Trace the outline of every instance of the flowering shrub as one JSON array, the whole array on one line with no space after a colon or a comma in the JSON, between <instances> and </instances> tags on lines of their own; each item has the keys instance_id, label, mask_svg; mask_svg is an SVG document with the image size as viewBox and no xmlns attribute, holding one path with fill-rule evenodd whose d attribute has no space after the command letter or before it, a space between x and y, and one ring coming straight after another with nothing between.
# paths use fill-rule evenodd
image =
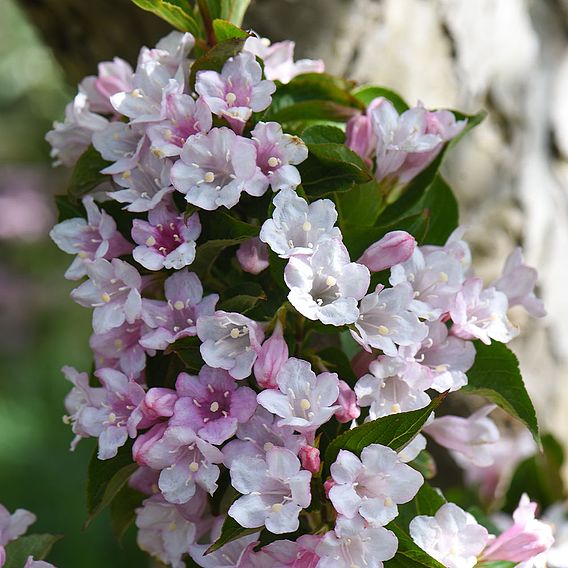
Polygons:
<instances>
[{"instance_id":1,"label":"flowering shrub","mask_svg":"<svg viewBox=\"0 0 568 568\"><path fill-rule=\"evenodd\" d=\"M494 495L505 465L499 456L500 430L490 416L499 405L539 441L538 424L514 356L505 345L519 333L507 315L517 304L537 318L546 312L534 293L537 272L525 265L520 249L510 254L501 277L487 285L473 273L470 250L458 222L456 201L439 171L445 152L483 117L409 106L389 89L357 85L325 73L322 61L294 61L292 42L272 44L238 28L247 2L200 1L195 11L182 3L134 0L178 27L153 48L142 47L135 69L119 58L100 64L97 76L84 78L62 121L47 135L55 162L74 167L68 194L58 198L61 219L50 234L62 251L75 255L65 278L80 281L70 296L92 312L94 369L91 374L66 367L63 374L73 385L65 403L75 445L83 438L96 438L99 446L89 468L88 505L90 519L110 504L114 527L120 536L134 520L141 549L169 566L339 568L424 567L534 566L552 549L552 528L535 518L536 504L523 495L510 528L501 533L482 514L475 518L429 485L434 461L426 450L426 436L449 451L471 482L493 480L485 490ZM467 416L434 416L450 392L460 391L484 396L492 403Z\"/></svg>"}]
</instances>

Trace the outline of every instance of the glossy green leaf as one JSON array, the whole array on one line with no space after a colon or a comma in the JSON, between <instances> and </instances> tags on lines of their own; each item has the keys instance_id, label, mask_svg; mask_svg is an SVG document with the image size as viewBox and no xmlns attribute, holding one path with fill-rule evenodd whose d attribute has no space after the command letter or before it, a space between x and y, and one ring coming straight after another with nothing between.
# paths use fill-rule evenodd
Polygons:
<instances>
[{"instance_id":1,"label":"glossy green leaf","mask_svg":"<svg viewBox=\"0 0 568 568\"><path fill-rule=\"evenodd\" d=\"M104 181L109 179L109 177L99 172L111 163L102 158L98 151L95 150L93 146L90 146L79 158L72 172L67 192L71 199L79 199L86 195Z\"/></svg>"},{"instance_id":2,"label":"glossy green leaf","mask_svg":"<svg viewBox=\"0 0 568 568\"><path fill-rule=\"evenodd\" d=\"M25 536L20 537L6 545L6 561L3 568L23 568L29 556L33 556L34 560L44 560L51 550L54 544L63 537L59 535L43 534L30 534Z\"/></svg>"},{"instance_id":3,"label":"glossy green leaf","mask_svg":"<svg viewBox=\"0 0 568 568\"><path fill-rule=\"evenodd\" d=\"M196 335L191 337L185 337L177 340L168 348L167 352L172 352L176 354L183 363L185 367L185 371L196 375L204 364L200 351L201 342ZM178 373L177 371L174 376L167 386L173 386Z\"/></svg>"},{"instance_id":4,"label":"glossy green leaf","mask_svg":"<svg viewBox=\"0 0 568 568\"><path fill-rule=\"evenodd\" d=\"M320 124L307 127L302 134L302 140L307 144L316 144L325 143L344 144L345 142L345 133L342 129L335 126L327 125L318 125Z\"/></svg>"},{"instance_id":5,"label":"glossy green leaf","mask_svg":"<svg viewBox=\"0 0 568 568\"><path fill-rule=\"evenodd\" d=\"M334 199L338 212L339 224L343 232L347 233L354 227L362 230L367 227L373 227L377 221L377 219L384 207L384 199L379 185L375 179L367 183L355 185L347 191L336 194Z\"/></svg>"},{"instance_id":6,"label":"glossy green leaf","mask_svg":"<svg viewBox=\"0 0 568 568\"><path fill-rule=\"evenodd\" d=\"M119 542L123 539L124 535L135 519L135 509L140 507L145 498L143 494L133 489L127 485L124 485L114 498L110 504L111 525L113 533Z\"/></svg>"},{"instance_id":7,"label":"glossy green leaf","mask_svg":"<svg viewBox=\"0 0 568 568\"><path fill-rule=\"evenodd\" d=\"M335 439L330 443L325 452L325 467L328 471L330 466L335 460L340 449L349 450L358 456L366 446L372 444L379 444L389 447L398 452L414 439L430 415L440 404L447 394L441 394L431 401L427 407L418 410L390 415L368 422L346 432Z\"/></svg>"},{"instance_id":8,"label":"glossy green leaf","mask_svg":"<svg viewBox=\"0 0 568 568\"><path fill-rule=\"evenodd\" d=\"M55 200L58 212L58 223L68 219L80 217L86 218L86 212L82 203L75 200L70 200L68 195L55 195Z\"/></svg>"},{"instance_id":9,"label":"glossy green leaf","mask_svg":"<svg viewBox=\"0 0 568 568\"><path fill-rule=\"evenodd\" d=\"M88 517L85 525L88 526L97 515L109 504L122 488L132 474L138 467L133 461L132 456L132 444L130 440L126 445L119 449L116 457L108 460L99 460L97 457L97 450L96 448L91 458L88 469L87 490L87 507Z\"/></svg>"},{"instance_id":10,"label":"glossy green leaf","mask_svg":"<svg viewBox=\"0 0 568 568\"><path fill-rule=\"evenodd\" d=\"M246 39L249 35L248 33L235 25L229 21L222 19L214 19L212 24L215 35L218 42L222 42L228 40L237 38L242 38Z\"/></svg>"},{"instance_id":11,"label":"glossy green leaf","mask_svg":"<svg viewBox=\"0 0 568 568\"><path fill-rule=\"evenodd\" d=\"M132 2L142 9L153 13L180 31L192 33L194 36L199 37L201 33L201 28L197 21L190 4L187 0L132 0Z\"/></svg>"},{"instance_id":12,"label":"glossy green leaf","mask_svg":"<svg viewBox=\"0 0 568 568\"><path fill-rule=\"evenodd\" d=\"M266 300L266 294L260 285L250 282L243 282L238 285L228 289L223 294L224 298L220 303L218 309L230 312L237 312L243 314L247 314L258 305L258 303Z\"/></svg>"},{"instance_id":13,"label":"glossy green leaf","mask_svg":"<svg viewBox=\"0 0 568 568\"><path fill-rule=\"evenodd\" d=\"M352 93L355 97L367 106L376 98L383 97L389 100L393 105L399 114L400 114L409 109L409 107L402 97L392 90L386 88L370 85L364 85L355 89Z\"/></svg>"},{"instance_id":14,"label":"glossy green leaf","mask_svg":"<svg viewBox=\"0 0 568 568\"><path fill-rule=\"evenodd\" d=\"M533 404L527 392L521 375L517 358L506 345L496 342L488 345L475 341L476 357L474 365L467 373L468 383L461 391L479 395L485 397L499 406L504 410L527 426L535 439L539 443L539 434L537 418Z\"/></svg>"},{"instance_id":15,"label":"glossy green leaf","mask_svg":"<svg viewBox=\"0 0 568 568\"><path fill-rule=\"evenodd\" d=\"M384 563L385 568L444 568L444 566L429 555L426 552L416 545L409 535L393 522L385 527L395 533L398 540L398 549L394 558Z\"/></svg>"}]
</instances>

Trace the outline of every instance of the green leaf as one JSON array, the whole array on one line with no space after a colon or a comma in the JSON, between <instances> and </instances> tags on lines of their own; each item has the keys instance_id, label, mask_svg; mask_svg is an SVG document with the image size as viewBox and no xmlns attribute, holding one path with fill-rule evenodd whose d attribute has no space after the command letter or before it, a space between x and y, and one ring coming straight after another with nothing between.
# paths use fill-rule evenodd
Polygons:
<instances>
[{"instance_id":1,"label":"green leaf","mask_svg":"<svg viewBox=\"0 0 568 568\"><path fill-rule=\"evenodd\" d=\"M438 489L434 488L426 481L415 496L412 501L398 506L399 514L394 522L406 532L412 519L419 515L434 516L440 507L446 503L446 499Z\"/></svg>"},{"instance_id":2,"label":"green leaf","mask_svg":"<svg viewBox=\"0 0 568 568\"><path fill-rule=\"evenodd\" d=\"M201 36L201 28L197 21L188 0L132 0L132 2L142 9L153 13L180 31L192 33L196 37Z\"/></svg>"},{"instance_id":3,"label":"green leaf","mask_svg":"<svg viewBox=\"0 0 568 568\"><path fill-rule=\"evenodd\" d=\"M246 12L250 4L250 0L221 0L221 16L222 18L231 22L236 26L241 26Z\"/></svg>"},{"instance_id":4,"label":"green leaf","mask_svg":"<svg viewBox=\"0 0 568 568\"><path fill-rule=\"evenodd\" d=\"M375 98L383 97L389 100L393 105L399 114L400 114L409 109L409 107L402 97L392 90L386 88L370 85L365 85L357 88L351 93L367 107Z\"/></svg>"},{"instance_id":5,"label":"green leaf","mask_svg":"<svg viewBox=\"0 0 568 568\"><path fill-rule=\"evenodd\" d=\"M266 294L260 285L252 282L243 282L235 286L228 289L223 293L226 299L221 302L218 309L230 312L236 312L246 314L256 307L259 302L266 300Z\"/></svg>"},{"instance_id":6,"label":"green leaf","mask_svg":"<svg viewBox=\"0 0 568 568\"><path fill-rule=\"evenodd\" d=\"M444 399L447 393L435 397L428 406L418 410L390 415L365 423L344 433L331 442L325 452L325 467L327 471L335 460L340 449L349 450L358 456L366 446L372 444L379 444L389 447L398 452L414 439L430 415L440 404Z\"/></svg>"},{"instance_id":7,"label":"green leaf","mask_svg":"<svg viewBox=\"0 0 568 568\"><path fill-rule=\"evenodd\" d=\"M204 364L200 351L200 347L201 343L197 336L187 337L179 339L169 346L168 352L174 352L182 361L185 367L185 371L191 372L197 374ZM175 382L178 373L177 372L173 378L172 387Z\"/></svg>"},{"instance_id":8,"label":"green leaf","mask_svg":"<svg viewBox=\"0 0 568 568\"><path fill-rule=\"evenodd\" d=\"M198 71L207 70L221 71L227 59L236 55L241 52L245 41L245 37L238 37L219 42L212 48L194 62L191 68L189 82L189 89L194 90L196 75Z\"/></svg>"},{"instance_id":9,"label":"green leaf","mask_svg":"<svg viewBox=\"0 0 568 568\"><path fill-rule=\"evenodd\" d=\"M218 42L222 42L228 40L237 38L245 38L249 37L249 34L229 21L222 19L214 19L212 24L215 35Z\"/></svg>"},{"instance_id":10,"label":"green leaf","mask_svg":"<svg viewBox=\"0 0 568 568\"><path fill-rule=\"evenodd\" d=\"M92 521L113 499L122 488L132 474L138 467L132 460L132 444L129 440L126 445L119 449L116 457L108 460L99 460L97 457L97 450L96 448L91 458L88 469L87 492L87 505L88 517L84 526L88 526Z\"/></svg>"},{"instance_id":11,"label":"green leaf","mask_svg":"<svg viewBox=\"0 0 568 568\"><path fill-rule=\"evenodd\" d=\"M540 444L538 425L535 410L522 379L517 358L506 345L496 342L488 346L476 340L476 357L473 367L467 372L468 382L463 391L486 397L527 426L536 441Z\"/></svg>"},{"instance_id":12,"label":"green leaf","mask_svg":"<svg viewBox=\"0 0 568 568\"><path fill-rule=\"evenodd\" d=\"M302 186L308 197L313 198L324 196L337 191L346 191L352 188L356 183L364 183L372 179L372 175L360 157L344 145L333 143L321 143L319 144L308 144L308 158L298 166L302 180Z\"/></svg>"},{"instance_id":13,"label":"green leaf","mask_svg":"<svg viewBox=\"0 0 568 568\"><path fill-rule=\"evenodd\" d=\"M432 479L436 475L437 471L436 464L432 455L426 450L422 450L414 460L409 463L412 467L421 473L425 479Z\"/></svg>"},{"instance_id":14,"label":"green leaf","mask_svg":"<svg viewBox=\"0 0 568 568\"><path fill-rule=\"evenodd\" d=\"M532 500L537 502L541 508L545 509L554 503L564 501L566 497L566 490L564 486L562 471L564 460L564 452L557 440L551 434L544 434L542 438L543 451L522 461L517 467L512 477L505 501L504 510L511 513L515 510L523 493L527 493Z\"/></svg>"},{"instance_id":15,"label":"green leaf","mask_svg":"<svg viewBox=\"0 0 568 568\"><path fill-rule=\"evenodd\" d=\"M78 200L87 194L101 183L110 177L99 172L111 163L102 158L92 145L80 156L73 170L69 183L67 192L71 199Z\"/></svg>"},{"instance_id":16,"label":"green leaf","mask_svg":"<svg viewBox=\"0 0 568 568\"><path fill-rule=\"evenodd\" d=\"M217 550L226 544L232 541L259 531L259 528L248 529L241 526L231 517L227 515L223 524L220 536L207 550L205 554L213 552Z\"/></svg>"},{"instance_id":17,"label":"green leaf","mask_svg":"<svg viewBox=\"0 0 568 568\"><path fill-rule=\"evenodd\" d=\"M336 194L334 200L336 204L338 212L340 226L344 232L349 232L352 227L358 228L371 227L375 224L379 215L384 207L384 199L379 184L375 179L367 183L355 185L347 191Z\"/></svg>"},{"instance_id":18,"label":"green leaf","mask_svg":"<svg viewBox=\"0 0 568 568\"><path fill-rule=\"evenodd\" d=\"M345 144L345 132L341 129L335 126L327 125L312 125L303 130L302 136L302 140L307 144L331 143L340 144Z\"/></svg>"},{"instance_id":19,"label":"green leaf","mask_svg":"<svg viewBox=\"0 0 568 568\"><path fill-rule=\"evenodd\" d=\"M135 509L140 507L145 498L143 494L133 489L127 485L124 485L114 498L110 504L111 526L114 535L119 542L123 539L124 535L129 527L133 522L135 518Z\"/></svg>"},{"instance_id":20,"label":"green leaf","mask_svg":"<svg viewBox=\"0 0 568 568\"><path fill-rule=\"evenodd\" d=\"M82 203L74 200L70 200L67 195L55 195L55 200L58 212L58 223L68 219L80 217L86 218L86 212Z\"/></svg>"},{"instance_id":21,"label":"green leaf","mask_svg":"<svg viewBox=\"0 0 568 568\"><path fill-rule=\"evenodd\" d=\"M429 555L426 552L416 545L409 535L393 522L385 527L394 532L398 540L398 549L393 559L384 563L384 566L390 568L444 568L444 566Z\"/></svg>"},{"instance_id":22,"label":"green leaf","mask_svg":"<svg viewBox=\"0 0 568 568\"><path fill-rule=\"evenodd\" d=\"M6 562L3 568L23 568L29 556L33 556L34 560L43 560L46 558L54 544L63 537L59 535L43 534L28 534L8 543L6 547Z\"/></svg>"},{"instance_id":23,"label":"green leaf","mask_svg":"<svg viewBox=\"0 0 568 568\"><path fill-rule=\"evenodd\" d=\"M343 380L353 387L357 381L357 378L354 372L349 359L345 353L340 348L334 347L328 347L319 351L318 351L316 355L320 360L321 363L332 372L336 372L339 376L339 378Z\"/></svg>"}]
</instances>

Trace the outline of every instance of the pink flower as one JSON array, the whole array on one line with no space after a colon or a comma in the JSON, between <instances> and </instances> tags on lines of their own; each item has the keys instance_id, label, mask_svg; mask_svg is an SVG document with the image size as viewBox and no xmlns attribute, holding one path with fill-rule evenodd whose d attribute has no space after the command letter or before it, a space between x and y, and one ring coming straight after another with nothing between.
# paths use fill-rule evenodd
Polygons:
<instances>
[{"instance_id":1,"label":"pink flower","mask_svg":"<svg viewBox=\"0 0 568 568\"><path fill-rule=\"evenodd\" d=\"M262 551L268 554L277 564L271 564L271 566L276 565L280 568L316 568L320 558L315 551L322 538L320 535L305 534L301 536L294 542L287 540L281 540L273 542L263 548Z\"/></svg>"},{"instance_id":2,"label":"pink flower","mask_svg":"<svg viewBox=\"0 0 568 568\"><path fill-rule=\"evenodd\" d=\"M552 528L547 524L535 519L537 504L530 501L528 495L523 494L517 508L513 514L514 525L490 542L482 555L482 559L488 561L500 561L521 562L529 560L550 549L554 542Z\"/></svg>"},{"instance_id":3,"label":"pink flower","mask_svg":"<svg viewBox=\"0 0 568 568\"><path fill-rule=\"evenodd\" d=\"M87 214L87 219L81 218L74 218L65 220L54 226L50 233L50 237L60 249L69 254L77 254L76 258L66 272L65 277L71 280L78 280L87 274L84 261L90 261L100 258L110 259L130 253L132 246L118 231L114 219L103 210L99 210L92 196L85 196L82 201Z\"/></svg>"},{"instance_id":4,"label":"pink flower","mask_svg":"<svg viewBox=\"0 0 568 568\"><path fill-rule=\"evenodd\" d=\"M468 418L464 418L456 416L445 416L434 419L431 423L424 427L423 431L429 435L439 444L456 452L467 461L475 465L484 467L492 465L493 459L490 448L500 439L499 431L495 423L487 416L497 407L493 405L486 405Z\"/></svg>"},{"instance_id":5,"label":"pink flower","mask_svg":"<svg viewBox=\"0 0 568 568\"><path fill-rule=\"evenodd\" d=\"M4 565L6 559L4 547L10 542L25 534L29 526L36 522L36 516L32 513L23 509L17 509L12 515L4 506L0 505L0 567Z\"/></svg>"},{"instance_id":6,"label":"pink flower","mask_svg":"<svg viewBox=\"0 0 568 568\"><path fill-rule=\"evenodd\" d=\"M277 383L276 378L283 364L288 360L289 356L288 346L284 338L282 324L278 321L270 338L263 343L254 366L254 375L259 386L263 388L277 388Z\"/></svg>"},{"instance_id":7,"label":"pink flower","mask_svg":"<svg viewBox=\"0 0 568 568\"><path fill-rule=\"evenodd\" d=\"M213 369L207 366L202 366L198 376L191 376L185 373L179 375L176 382L176 389L180 398L175 405L174 416L170 421L170 425L178 425L189 426L203 439L218 446L236 434L238 423L243 423L249 420L257 407L256 396L255 392L248 387L237 387L236 381L224 369Z\"/></svg>"},{"instance_id":8,"label":"pink flower","mask_svg":"<svg viewBox=\"0 0 568 568\"><path fill-rule=\"evenodd\" d=\"M396 265L407 261L412 255L416 245L415 239L408 233L404 231L393 231L388 233L378 241L366 249L366 250L358 261L361 264L365 265L372 272L379 272Z\"/></svg>"},{"instance_id":9,"label":"pink flower","mask_svg":"<svg viewBox=\"0 0 568 568\"><path fill-rule=\"evenodd\" d=\"M243 271L256 275L260 273L269 266L269 258L267 245L261 241L258 237L254 237L240 244L240 245L236 252L236 257Z\"/></svg>"},{"instance_id":10,"label":"pink flower","mask_svg":"<svg viewBox=\"0 0 568 568\"><path fill-rule=\"evenodd\" d=\"M309 445L306 445L301 448L299 453L299 457L301 461L302 467L313 474L317 474L319 471L321 466L320 453L319 449Z\"/></svg>"},{"instance_id":11,"label":"pink flower","mask_svg":"<svg viewBox=\"0 0 568 568\"><path fill-rule=\"evenodd\" d=\"M373 110L381 104L384 99L379 97L370 102L364 115L356 115L349 120L346 126L346 145L352 150L358 154L371 166L371 159L376 148L377 142L377 138L373 128L373 122L371 118Z\"/></svg>"},{"instance_id":12,"label":"pink flower","mask_svg":"<svg viewBox=\"0 0 568 568\"><path fill-rule=\"evenodd\" d=\"M253 112L259 112L266 109L271 104L271 94L277 89L272 81L262 79L262 68L252 53L243 52L226 60L221 73L208 70L197 72L195 89L198 94L202 96L213 114L225 118L238 134L242 133L245 125Z\"/></svg>"},{"instance_id":13,"label":"pink flower","mask_svg":"<svg viewBox=\"0 0 568 568\"><path fill-rule=\"evenodd\" d=\"M339 395L337 403L341 408L334 414L337 420L342 423L346 423L358 418L361 412L359 407L357 404L357 397L355 393L344 380L339 380Z\"/></svg>"},{"instance_id":14,"label":"pink flower","mask_svg":"<svg viewBox=\"0 0 568 568\"><path fill-rule=\"evenodd\" d=\"M196 246L195 242L201 233L201 226L198 214L194 213L186 219L185 214L178 214L171 203L162 202L148 213L148 221L137 219L132 220L132 238L138 245L132 253L135 260L145 268L149 270L159 270L163 268L179 270L192 263L195 257Z\"/></svg>"},{"instance_id":15,"label":"pink flower","mask_svg":"<svg viewBox=\"0 0 568 568\"><path fill-rule=\"evenodd\" d=\"M27 559L26 563L23 568L55 568L55 566L47 562L43 561L37 561L33 559L33 556L29 556Z\"/></svg>"}]
</instances>

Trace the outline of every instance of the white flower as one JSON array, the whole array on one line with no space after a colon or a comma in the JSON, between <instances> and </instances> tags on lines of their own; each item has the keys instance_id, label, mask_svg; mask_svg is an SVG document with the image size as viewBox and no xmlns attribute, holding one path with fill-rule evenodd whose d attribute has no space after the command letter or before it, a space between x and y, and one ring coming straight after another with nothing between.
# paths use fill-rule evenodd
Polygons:
<instances>
[{"instance_id":1,"label":"white flower","mask_svg":"<svg viewBox=\"0 0 568 568\"><path fill-rule=\"evenodd\" d=\"M273 198L274 210L272 218L265 221L260 232L260 239L269 245L271 249L281 257L286 258L296 254L311 254L319 241L326 237L342 237L339 229L334 226L337 220L337 213L334 203L328 199L318 200L310 204L291 189L283 189Z\"/></svg>"},{"instance_id":2,"label":"white flower","mask_svg":"<svg viewBox=\"0 0 568 568\"><path fill-rule=\"evenodd\" d=\"M398 540L392 532L382 527L368 527L362 518L348 519L344 517L338 517L334 531L325 534L321 542L316 548L316 552L321 558L316 568L383 568L383 561L389 560L394 557L398 546Z\"/></svg>"},{"instance_id":3,"label":"white flower","mask_svg":"<svg viewBox=\"0 0 568 568\"><path fill-rule=\"evenodd\" d=\"M296 430L303 433L312 433L320 426L329 420L340 406L334 404L339 395L338 376L334 373L322 373L316 377L308 362L291 357L282 367L277 376L278 389L266 389L257 396L258 403L271 412L282 418L278 423L279 426L292 426Z\"/></svg>"},{"instance_id":4,"label":"white flower","mask_svg":"<svg viewBox=\"0 0 568 568\"><path fill-rule=\"evenodd\" d=\"M417 545L438 561L448 568L473 568L477 563L477 558L487 543L489 536L487 530L476 522L473 516L452 503L448 503L441 506L434 517L426 516L417 516L411 522L409 527L412 538Z\"/></svg>"},{"instance_id":5,"label":"white flower","mask_svg":"<svg viewBox=\"0 0 568 568\"><path fill-rule=\"evenodd\" d=\"M419 343L425 339L428 333L428 327L419 320L416 314L411 311L413 296L412 288L409 284L404 282L391 288L385 289L379 289L363 298L359 306L360 314L355 324L358 333L351 331L353 338L369 351L371 347L383 350L388 356L397 356L397 345L407 346Z\"/></svg>"},{"instance_id":6,"label":"white flower","mask_svg":"<svg viewBox=\"0 0 568 568\"><path fill-rule=\"evenodd\" d=\"M398 514L397 504L406 503L414 497L424 481L422 475L411 467L402 462L395 451L379 444L371 444L363 449L360 459L350 451L340 450L337 458L330 469L334 483L329 492L329 497L338 513L349 518L354 518L359 515L373 526L383 526L395 518Z\"/></svg>"},{"instance_id":7,"label":"white flower","mask_svg":"<svg viewBox=\"0 0 568 568\"><path fill-rule=\"evenodd\" d=\"M301 509L307 507L311 501L310 487L311 473L300 468L300 461L292 452L284 448L274 447L266 452L266 460L244 456L233 460L230 473L233 487L244 495L235 501L227 513L245 528L255 528L265 525L269 531L278 534L292 532L298 529L299 525L298 517Z\"/></svg>"},{"instance_id":8,"label":"white flower","mask_svg":"<svg viewBox=\"0 0 568 568\"><path fill-rule=\"evenodd\" d=\"M284 279L290 290L288 297L291 304L303 315L312 320L319 320L323 323L338 326L353 323L359 315L357 300L361 299L369 288L370 274L367 267L350 261L348 251L338 238L320 241L312 256L303 255L291 256L284 272Z\"/></svg>"}]
</instances>

